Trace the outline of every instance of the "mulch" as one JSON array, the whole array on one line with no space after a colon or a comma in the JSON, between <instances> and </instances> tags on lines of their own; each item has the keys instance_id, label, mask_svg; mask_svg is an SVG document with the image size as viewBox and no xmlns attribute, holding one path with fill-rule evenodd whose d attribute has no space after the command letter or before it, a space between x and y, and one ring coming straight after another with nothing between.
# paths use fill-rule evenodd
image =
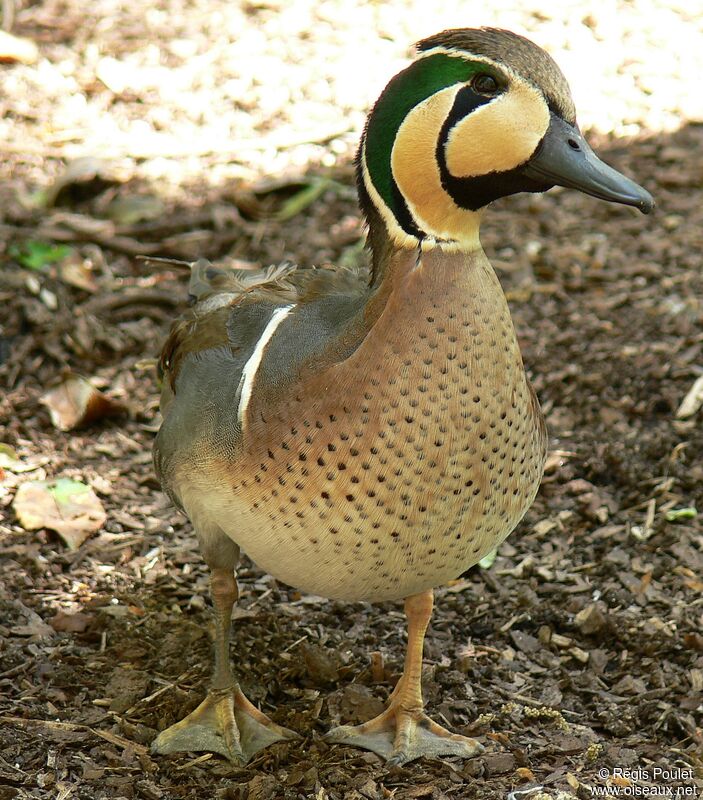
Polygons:
<instances>
[{"instance_id":1,"label":"mulch","mask_svg":"<svg viewBox=\"0 0 703 800\"><path fill-rule=\"evenodd\" d=\"M700 410L687 417L676 413L703 370L703 205L703 126L692 122L673 132L646 132L631 140L598 134L594 142L605 159L649 188L659 205L651 218L566 191L501 200L487 216L482 242L508 294L524 357L546 415L551 437L548 470L536 502L489 569L475 568L440 590L425 649L425 691L429 712L439 721L486 744L486 752L471 761L425 760L389 770L376 755L324 743L320 735L337 723L360 722L381 710L403 665L404 621L400 605L339 603L301 595L245 562L239 574L242 595L235 615L232 656L244 690L268 715L304 736L300 742L273 745L242 770L209 753L153 758L148 747L155 735L201 701L210 675L211 621L205 568L187 522L162 495L151 468L151 445L158 426L158 390L154 361L171 321L186 304L187 270L177 263L144 261L137 256L227 259L262 265L288 256L304 264L362 263L362 229L354 199L350 141L330 124L316 142L291 140L275 153L308 153L302 167L287 162L272 181L254 158L251 174L220 183L193 179L190 160L169 190L159 195L142 170L113 174L97 160L68 180L61 152L9 150L3 169L0 280L0 443L11 446L30 471L0 470L0 798L183 798L361 800L427 798L588 798L616 769L646 771L629 785L703 789L703 430ZM24 531L10 505L22 481L69 477L91 486L108 512L105 525L73 552L51 530ZM69 371L84 374L128 411L69 433L55 429L41 397ZM83 59L91 40L82 27L50 34L44 24L57 5L26 8L17 24L49 48L49 61L72 42ZM36 268L27 267L27 241L70 247L68 258ZM39 127L46 97L37 95L37 112L18 115L16 132ZM119 124L144 100L123 90L114 113ZM186 41L181 22L160 18L162 41ZM277 4L252 5L243 15L269 22ZM26 201L38 185L56 191L51 203ZM656 765L674 770L674 776L653 778ZM145 102L149 116L159 104L151 95ZM281 130L275 118L259 130ZM610 785L625 794L624 777Z\"/></svg>"}]
</instances>

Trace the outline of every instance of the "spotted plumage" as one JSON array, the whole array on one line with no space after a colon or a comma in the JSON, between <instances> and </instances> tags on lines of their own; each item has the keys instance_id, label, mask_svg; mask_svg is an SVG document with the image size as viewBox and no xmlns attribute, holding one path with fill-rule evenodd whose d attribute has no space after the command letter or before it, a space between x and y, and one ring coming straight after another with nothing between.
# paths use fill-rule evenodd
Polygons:
<instances>
[{"instance_id":1,"label":"spotted plumage","mask_svg":"<svg viewBox=\"0 0 703 800\"><path fill-rule=\"evenodd\" d=\"M218 618L214 691L195 713L157 738L155 750L211 749L240 760L274 740L294 736L251 708L235 684L227 660L229 621L236 590L233 574L240 548L273 576L306 592L344 600L406 600L410 636L405 669L387 712L363 726L332 730L330 740L364 746L400 763L422 755L472 755L481 748L474 740L448 733L424 716L420 686L422 641L432 608L432 588L456 577L500 544L531 505L541 480L547 435L539 406L525 373L505 297L478 240L481 211L495 198L521 191L542 191L559 182L606 199L650 209L651 197L597 159L579 132L567 83L550 57L530 41L504 30L451 30L421 41L417 59L389 83L368 117L357 160L359 195L369 226L371 269L367 283L342 270L300 270L287 263L256 274L217 269L199 261L193 268L191 312L175 324L162 356L164 421L155 448L155 465L166 490L190 518L213 576L213 597Z\"/></svg>"}]
</instances>

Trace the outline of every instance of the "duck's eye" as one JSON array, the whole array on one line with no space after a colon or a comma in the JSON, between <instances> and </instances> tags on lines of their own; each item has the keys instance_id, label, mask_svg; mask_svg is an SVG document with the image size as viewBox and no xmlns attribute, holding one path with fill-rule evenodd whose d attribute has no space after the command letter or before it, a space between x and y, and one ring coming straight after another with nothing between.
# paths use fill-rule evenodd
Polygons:
<instances>
[{"instance_id":1,"label":"duck's eye","mask_svg":"<svg viewBox=\"0 0 703 800\"><path fill-rule=\"evenodd\" d=\"M473 89L482 94L494 94L498 91L499 87L497 80L492 76L486 73L482 73L475 76L472 82Z\"/></svg>"}]
</instances>

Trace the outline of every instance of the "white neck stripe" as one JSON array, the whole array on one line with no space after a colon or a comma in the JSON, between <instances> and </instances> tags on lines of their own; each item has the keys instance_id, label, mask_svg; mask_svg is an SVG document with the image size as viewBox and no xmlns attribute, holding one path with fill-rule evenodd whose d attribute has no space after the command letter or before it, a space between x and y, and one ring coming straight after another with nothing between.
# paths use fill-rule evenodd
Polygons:
<instances>
[{"instance_id":1,"label":"white neck stripe","mask_svg":"<svg viewBox=\"0 0 703 800\"><path fill-rule=\"evenodd\" d=\"M238 422L243 426L245 413L251 397L255 377L267 345L280 324L295 306L295 303L282 307L276 308L267 324L250 357L243 367L239 388Z\"/></svg>"}]
</instances>

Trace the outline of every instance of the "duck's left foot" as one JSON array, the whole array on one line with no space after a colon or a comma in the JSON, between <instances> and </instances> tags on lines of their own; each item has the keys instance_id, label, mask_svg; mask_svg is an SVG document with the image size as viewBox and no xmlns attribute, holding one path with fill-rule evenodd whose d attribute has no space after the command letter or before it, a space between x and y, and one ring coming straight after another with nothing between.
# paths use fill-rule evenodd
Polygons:
<instances>
[{"instance_id":1,"label":"duck's left foot","mask_svg":"<svg viewBox=\"0 0 703 800\"><path fill-rule=\"evenodd\" d=\"M400 766L421 757L457 756L465 758L470 758L480 753L484 748L480 743L471 738L452 733L432 720L421 710L407 710L392 701L390 707L384 712L370 721L358 726L343 725L335 728L326 734L325 739L330 742L349 745L373 751L387 760L390 765Z\"/></svg>"},{"instance_id":2,"label":"duck's left foot","mask_svg":"<svg viewBox=\"0 0 703 800\"><path fill-rule=\"evenodd\" d=\"M241 765L247 763L253 755L276 741L299 738L297 734L275 723L249 701L236 684L228 689L211 691L206 698L192 713L159 734L152 744L152 752L159 754L170 754L178 752L213 752L224 756L234 763Z\"/></svg>"}]
</instances>

